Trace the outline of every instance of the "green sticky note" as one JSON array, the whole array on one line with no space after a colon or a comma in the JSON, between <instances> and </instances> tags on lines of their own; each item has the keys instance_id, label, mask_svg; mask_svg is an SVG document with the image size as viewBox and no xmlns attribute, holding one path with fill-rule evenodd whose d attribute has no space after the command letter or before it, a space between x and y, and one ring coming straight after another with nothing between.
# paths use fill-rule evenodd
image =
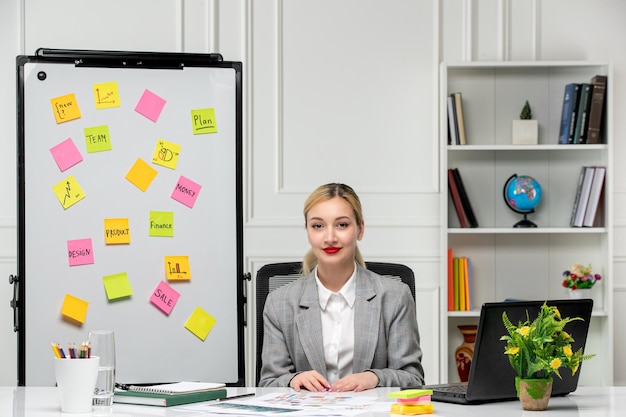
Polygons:
<instances>
[{"instance_id":1,"label":"green sticky note","mask_svg":"<svg viewBox=\"0 0 626 417\"><path fill-rule=\"evenodd\" d=\"M410 390L405 390L387 393L388 398L399 398L403 399L414 398L423 396L432 395L432 389L408 389Z\"/></svg>"},{"instance_id":2,"label":"green sticky note","mask_svg":"<svg viewBox=\"0 0 626 417\"><path fill-rule=\"evenodd\" d=\"M124 273L120 273L103 277L103 281L107 297L110 301L121 298L128 297L132 295L132 291L128 277L126 272L122 272Z\"/></svg>"},{"instance_id":3,"label":"green sticky note","mask_svg":"<svg viewBox=\"0 0 626 417\"><path fill-rule=\"evenodd\" d=\"M174 237L174 212L150 211L149 236L170 237Z\"/></svg>"},{"instance_id":4,"label":"green sticky note","mask_svg":"<svg viewBox=\"0 0 626 417\"><path fill-rule=\"evenodd\" d=\"M191 110L192 126L193 135L213 133L217 133L217 125L216 121L214 108L207 108L203 109L199 109Z\"/></svg>"},{"instance_id":5,"label":"green sticky note","mask_svg":"<svg viewBox=\"0 0 626 417\"><path fill-rule=\"evenodd\" d=\"M112 149L111 139L109 134L109 130L107 124L102 126L98 126L90 127L84 129L84 134L86 145L87 152L90 153L105 151L108 151Z\"/></svg>"}]
</instances>

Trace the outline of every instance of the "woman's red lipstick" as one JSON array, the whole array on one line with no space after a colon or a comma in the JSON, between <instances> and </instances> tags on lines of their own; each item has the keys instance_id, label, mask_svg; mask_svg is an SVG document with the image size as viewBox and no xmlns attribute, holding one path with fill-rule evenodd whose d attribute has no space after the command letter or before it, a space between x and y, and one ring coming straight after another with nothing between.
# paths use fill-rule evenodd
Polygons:
<instances>
[{"instance_id":1,"label":"woman's red lipstick","mask_svg":"<svg viewBox=\"0 0 626 417\"><path fill-rule=\"evenodd\" d=\"M334 254L340 251L341 248L335 247L327 247L323 249L325 253L330 254Z\"/></svg>"}]
</instances>

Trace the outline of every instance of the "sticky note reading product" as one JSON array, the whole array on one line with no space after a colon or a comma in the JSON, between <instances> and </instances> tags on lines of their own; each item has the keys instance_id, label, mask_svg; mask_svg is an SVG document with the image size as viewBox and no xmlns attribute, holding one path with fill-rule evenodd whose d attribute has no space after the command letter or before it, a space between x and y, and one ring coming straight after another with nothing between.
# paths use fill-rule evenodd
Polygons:
<instances>
[{"instance_id":1,"label":"sticky note reading product","mask_svg":"<svg viewBox=\"0 0 626 417\"><path fill-rule=\"evenodd\" d=\"M135 111L141 114L155 123L157 121L167 101L165 100L154 93L147 89L146 89L142 95L135 108Z\"/></svg>"},{"instance_id":2,"label":"sticky note reading product","mask_svg":"<svg viewBox=\"0 0 626 417\"><path fill-rule=\"evenodd\" d=\"M112 149L112 145L108 127L106 124L102 126L98 126L90 127L84 129L84 134L86 145L87 152L90 153L105 151L108 151Z\"/></svg>"},{"instance_id":3,"label":"sticky note reading product","mask_svg":"<svg viewBox=\"0 0 626 417\"><path fill-rule=\"evenodd\" d=\"M145 192L149 186L156 176L158 172L147 163L140 158L139 157L131 168L127 173L125 178L133 184L142 191Z\"/></svg>"},{"instance_id":4,"label":"sticky note reading product","mask_svg":"<svg viewBox=\"0 0 626 417\"><path fill-rule=\"evenodd\" d=\"M85 265L94 263L94 259L92 241L89 237L85 239L69 240L68 239L67 244L69 264L70 267L74 266Z\"/></svg>"},{"instance_id":5,"label":"sticky note reading product","mask_svg":"<svg viewBox=\"0 0 626 417\"><path fill-rule=\"evenodd\" d=\"M118 86L117 82L108 82L106 83L93 84L93 88L95 105L97 109L120 107L120 100Z\"/></svg>"},{"instance_id":6,"label":"sticky note reading product","mask_svg":"<svg viewBox=\"0 0 626 417\"><path fill-rule=\"evenodd\" d=\"M185 323L184 327L196 336L203 341L205 340L212 328L216 324L216 319L211 316L200 307L196 307L194 311L189 317Z\"/></svg>"},{"instance_id":7,"label":"sticky note reading product","mask_svg":"<svg viewBox=\"0 0 626 417\"><path fill-rule=\"evenodd\" d=\"M79 201L85 198L85 194L80 186L74 176L70 176L53 186L52 188L59 201L64 209L66 209L77 203Z\"/></svg>"},{"instance_id":8,"label":"sticky note reading product","mask_svg":"<svg viewBox=\"0 0 626 417\"><path fill-rule=\"evenodd\" d=\"M170 212L150 211L149 236L170 237L174 237L174 212Z\"/></svg>"},{"instance_id":9,"label":"sticky note reading product","mask_svg":"<svg viewBox=\"0 0 626 417\"><path fill-rule=\"evenodd\" d=\"M193 134L196 135L200 134L217 133L217 125L216 121L214 108L207 108L201 109L191 110L192 126Z\"/></svg>"},{"instance_id":10,"label":"sticky note reading product","mask_svg":"<svg viewBox=\"0 0 626 417\"><path fill-rule=\"evenodd\" d=\"M69 294L66 294L62 305L61 312L62 315L75 321L83 324L86 318L88 304L90 304L86 301L73 296Z\"/></svg>"},{"instance_id":11,"label":"sticky note reading product","mask_svg":"<svg viewBox=\"0 0 626 417\"><path fill-rule=\"evenodd\" d=\"M105 237L105 244L130 244L130 235L129 222L128 218L110 218L108 219L104 219Z\"/></svg>"},{"instance_id":12,"label":"sticky note reading product","mask_svg":"<svg viewBox=\"0 0 626 417\"><path fill-rule=\"evenodd\" d=\"M154 152L152 160L153 163L172 169L176 169L177 164L181 147L180 145L176 144L160 139L157 142Z\"/></svg>"},{"instance_id":13,"label":"sticky note reading product","mask_svg":"<svg viewBox=\"0 0 626 417\"><path fill-rule=\"evenodd\" d=\"M81 116L80 110L75 97L74 93L69 94L51 99L51 103L55 119L58 124L80 118Z\"/></svg>"},{"instance_id":14,"label":"sticky note reading product","mask_svg":"<svg viewBox=\"0 0 626 417\"><path fill-rule=\"evenodd\" d=\"M150 302L160 309L166 314L169 315L176 304L180 296L180 294L164 281L161 281L152 294L150 298Z\"/></svg>"},{"instance_id":15,"label":"sticky note reading product","mask_svg":"<svg viewBox=\"0 0 626 417\"><path fill-rule=\"evenodd\" d=\"M110 301L122 298L129 297L132 295L132 291L128 277L126 272L121 273L102 277L107 297Z\"/></svg>"},{"instance_id":16,"label":"sticky note reading product","mask_svg":"<svg viewBox=\"0 0 626 417\"><path fill-rule=\"evenodd\" d=\"M191 208L193 208L199 193L202 187L198 184L183 176L181 176L178 181L172 193L171 198Z\"/></svg>"},{"instance_id":17,"label":"sticky note reading product","mask_svg":"<svg viewBox=\"0 0 626 417\"><path fill-rule=\"evenodd\" d=\"M71 138L69 138L64 141L56 145L50 149L52 155L59 168L62 172L73 166L77 164L83 160L82 156Z\"/></svg>"},{"instance_id":18,"label":"sticky note reading product","mask_svg":"<svg viewBox=\"0 0 626 417\"><path fill-rule=\"evenodd\" d=\"M191 273L189 264L189 260L188 256L165 256L164 258L166 274L166 278L170 281L174 281L191 280Z\"/></svg>"}]
</instances>

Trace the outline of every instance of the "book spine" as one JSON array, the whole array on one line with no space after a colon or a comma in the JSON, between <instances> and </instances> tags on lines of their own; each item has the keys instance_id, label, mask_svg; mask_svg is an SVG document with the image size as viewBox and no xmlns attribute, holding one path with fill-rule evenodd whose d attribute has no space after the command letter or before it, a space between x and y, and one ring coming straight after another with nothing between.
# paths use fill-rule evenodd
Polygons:
<instances>
[{"instance_id":1,"label":"book spine","mask_svg":"<svg viewBox=\"0 0 626 417\"><path fill-rule=\"evenodd\" d=\"M601 143L601 128L604 110L604 105L606 93L607 77L602 75L596 75L591 80L591 84L594 86L592 96L589 113L587 127L587 144L597 144Z\"/></svg>"},{"instance_id":2,"label":"book spine","mask_svg":"<svg viewBox=\"0 0 626 417\"><path fill-rule=\"evenodd\" d=\"M466 215L464 211L456 180L453 173L453 169L448 169L448 184L450 193L452 200L459 222L461 228L467 228L468 226Z\"/></svg>"},{"instance_id":3,"label":"book spine","mask_svg":"<svg viewBox=\"0 0 626 417\"><path fill-rule=\"evenodd\" d=\"M591 187L589 200L587 206L583 223L583 227L593 227L596 217L596 215L602 193L606 171L606 167L595 167L595 172L593 178L593 182Z\"/></svg>"},{"instance_id":4,"label":"book spine","mask_svg":"<svg viewBox=\"0 0 626 417\"><path fill-rule=\"evenodd\" d=\"M459 285L459 259L454 257L453 262L453 278L454 286L453 284L454 304L454 310L458 312L460 305L460 300L459 296L460 292Z\"/></svg>"},{"instance_id":5,"label":"book spine","mask_svg":"<svg viewBox=\"0 0 626 417\"><path fill-rule=\"evenodd\" d=\"M466 145L467 141L465 129L463 111L462 96L463 95L459 92L454 93L456 115L457 125L459 137L459 143L462 145Z\"/></svg>"},{"instance_id":6,"label":"book spine","mask_svg":"<svg viewBox=\"0 0 626 417\"><path fill-rule=\"evenodd\" d=\"M585 174L581 190L579 201L573 226L576 227L582 227L585 215L585 213L589 199L591 187L595 170L593 166L586 166L585 169Z\"/></svg>"},{"instance_id":7,"label":"book spine","mask_svg":"<svg viewBox=\"0 0 626 417\"><path fill-rule=\"evenodd\" d=\"M471 205L466 189L464 186L459 169L454 167L453 172L454 178L456 182L464 212L466 214L469 227L474 228L478 227L478 223Z\"/></svg>"},{"instance_id":8,"label":"book spine","mask_svg":"<svg viewBox=\"0 0 626 417\"><path fill-rule=\"evenodd\" d=\"M456 107L454 98L453 94L447 97L448 119L448 125L450 141L449 144L452 145L459 145L460 143L458 132L456 117Z\"/></svg>"},{"instance_id":9,"label":"book spine","mask_svg":"<svg viewBox=\"0 0 626 417\"><path fill-rule=\"evenodd\" d=\"M570 83L565 86L561 119L559 139L559 144L568 144L569 131L573 116L575 119L575 106L577 102L578 94L580 87L580 85L576 83Z\"/></svg>"},{"instance_id":10,"label":"book spine","mask_svg":"<svg viewBox=\"0 0 626 417\"><path fill-rule=\"evenodd\" d=\"M448 263L447 267L448 293L448 311L454 311L454 274L453 249L448 247L448 257L447 261Z\"/></svg>"},{"instance_id":11,"label":"book spine","mask_svg":"<svg viewBox=\"0 0 626 417\"><path fill-rule=\"evenodd\" d=\"M568 129L567 144L574 144L574 138L575 130L578 114L578 108L580 100L580 96L581 86L580 84L576 84L575 93L573 97L572 106L570 110L570 117L568 121Z\"/></svg>"},{"instance_id":12,"label":"book spine","mask_svg":"<svg viewBox=\"0 0 626 417\"><path fill-rule=\"evenodd\" d=\"M590 108L593 88L592 84L585 83L581 84L580 97L577 113L576 125L574 135L574 144L585 144L587 139L587 129L588 115Z\"/></svg>"},{"instance_id":13,"label":"book spine","mask_svg":"<svg viewBox=\"0 0 626 417\"><path fill-rule=\"evenodd\" d=\"M576 190L576 193L570 219L570 226L574 227L575 223L576 215L580 201L580 196L582 191L582 187L586 170L586 166L583 166L580 172L579 179Z\"/></svg>"}]
</instances>

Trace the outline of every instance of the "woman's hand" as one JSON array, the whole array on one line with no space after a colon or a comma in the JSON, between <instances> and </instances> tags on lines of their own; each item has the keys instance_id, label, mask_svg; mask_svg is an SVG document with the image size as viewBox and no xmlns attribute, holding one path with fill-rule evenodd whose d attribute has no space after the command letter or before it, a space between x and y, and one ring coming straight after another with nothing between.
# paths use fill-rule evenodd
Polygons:
<instances>
[{"instance_id":1,"label":"woman's hand","mask_svg":"<svg viewBox=\"0 0 626 417\"><path fill-rule=\"evenodd\" d=\"M330 389L330 385L328 381L318 372L314 370L299 373L290 380L289 386L296 391L300 391L301 388L314 392L328 391Z\"/></svg>"},{"instance_id":2,"label":"woman's hand","mask_svg":"<svg viewBox=\"0 0 626 417\"><path fill-rule=\"evenodd\" d=\"M346 391L354 391L356 392L374 388L378 385L378 377L373 371L365 371L365 372L349 375L336 381L330 388L330 390L339 392Z\"/></svg>"}]
</instances>

